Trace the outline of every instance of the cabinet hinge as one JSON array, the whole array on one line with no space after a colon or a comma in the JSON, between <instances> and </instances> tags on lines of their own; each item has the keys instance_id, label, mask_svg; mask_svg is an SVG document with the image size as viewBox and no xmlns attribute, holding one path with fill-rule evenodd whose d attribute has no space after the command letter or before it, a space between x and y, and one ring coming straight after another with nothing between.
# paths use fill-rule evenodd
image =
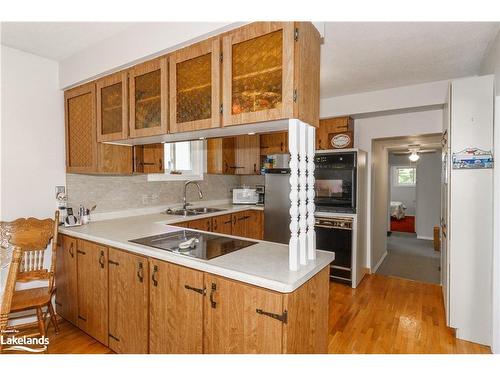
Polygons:
<instances>
[{"instance_id":1,"label":"cabinet hinge","mask_svg":"<svg viewBox=\"0 0 500 375\"><path fill-rule=\"evenodd\" d=\"M223 53L221 52L219 56L219 59L222 64L223 61Z\"/></svg>"},{"instance_id":2,"label":"cabinet hinge","mask_svg":"<svg viewBox=\"0 0 500 375\"><path fill-rule=\"evenodd\" d=\"M261 309L256 309L256 313L267 316L280 321L286 324L287 324L288 318L288 314L287 310L283 310L285 311L281 314L278 314L264 311Z\"/></svg>"},{"instance_id":3,"label":"cabinet hinge","mask_svg":"<svg viewBox=\"0 0 500 375\"><path fill-rule=\"evenodd\" d=\"M299 29L297 28L295 28L294 33L294 40L297 41L298 41L299 35Z\"/></svg>"},{"instance_id":4,"label":"cabinet hinge","mask_svg":"<svg viewBox=\"0 0 500 375\"><path fill-rule=\"evenodd\" d=\"M223 112L223 104L220 104L220 109L219 110L221 115Z\"/></svg>"},{"instance_id":5,"label":"cabinet hinge","mask_svg":"<svg viewBox=\"0 0 500 375\"><path fill-rule=\"evenodd\" d=\"M293 102L295 103L297 102L297 98L298 94L297 93L297 89L294 89L293 94Z\"/></svg>"}]
</instances>

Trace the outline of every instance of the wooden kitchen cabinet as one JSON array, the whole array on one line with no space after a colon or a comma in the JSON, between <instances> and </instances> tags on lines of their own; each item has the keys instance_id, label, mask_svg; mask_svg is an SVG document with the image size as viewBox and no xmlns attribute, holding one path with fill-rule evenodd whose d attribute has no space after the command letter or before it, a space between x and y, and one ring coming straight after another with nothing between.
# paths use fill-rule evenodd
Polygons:
<instances>
[{"instance_id":1,"label":"wooden kitchen cabinet","mask_svg":"<svg viewBox=\"0 0 500 375\"><path fill-rule=\"evenodd\" d=\"M159 354L187 353L198 354L203 353L203 307L204 293L203 272L157 260L150 259L150 343L149 347L150 353Z\"/></svg>"},{"instance_id":2,"label":"wooden kitchen cabinet","mask_svg":"<svg viewBox=\"0 0 500 375\"><path fill-rule=\"evenodd\" d=\"M78 327L88 334L107 346L108 344L108 248L85 240L77 240L77 273L78 295Z\"/></svg>"},{"instance_id":3,"label":"wooden kitchen cabinet","mask_svg":"<svg viewBox=\"0 0 500 375\"><path fill-rule=\"evenodd\" d=\"M69 236L59 235L58 240L59 244L56 255L56 271L55 275L56 293L56 297L55 301L57 314L75 325L78 325L78 309L77 274L77 240Z\"/></svg>"},{"instance_id":4,"label":"wooden kitchen cabinet","mask_svg":"<svg viewBox=\"0 0 500 375\"><path fill-rule=\"evenodd\" d=\"M298 118L314 126L318 126L319 112L319 78L320 36L312 24L307 22L255 22L228 33L222 39L223 51L223 126L291 118Z\"/></svg>"},{"instance_id":5,"label":"wooden kitchen cabinet","mask_svg":"<svg viewBox=\"0 0 500 375\"><path fill-rule=\"evenodd\" d=\"M201 42L172 53L169 58L169 77L170 121L169 128L171 133L190 131L220 127L220 39L216 37Z\"/></svg>"},{"instance_id":6,"label":"wooden kitchen cabinet","mask_svg":"<svg viewBox=\"0 0 500 375\"><path fill-rule=\"evenodd\" d=\"M260 174L260 139L259 135L244 135L240 136L237 136L235 140L235 173L241 175Z\"/></svg>"},{"instance_id":7,"label":"wooden kitchen cabinet","mask_svg":"<svg viewBox=\"0 0 500 375\"><path fill-rule=\"evenodd\" d=\"M164 143L155 143L157 144L139 145L133 147L134 161L133 163L134 167L134 171L137 173L165 173L164 166Z\"/></svg>"},{"instance_id":8,"label":"wooden kitchen cabinet","mask_svg":"<svg viewBox=\"0 0 500 375\"><path fill-rule=\"evenodd\" d=\"M289 152L288 147L288 132L276 132L274 133L268 133L260 135L260 155L284 154Z\"/></svg>"},{"instance_id":9,"label":"wooden kitchen cabinet","mask_svg":"<svg viewBox=\"0 0 500 375\"><path fill-rule=\"evenodd\" d=\"M102 78L96 82L97 106L97 141L100 142L121 140L128 138L128 76L126 71Z\"/></svg>"},{"instance_id":10,"label":"wooden kitchen cabinet","mask_svg":"<svg viewBox=\"0 0 500 375\"><path fill-rule=\"evenodd\" d=\"M235 174L236 170L235 168L236 164L235 155L235 137L227 137L225 138L213 138L207 140L207 173L212 174Z\"/></svg>"},{"instance_id":11,"label":"wooden kitchen cabinet","mask_svg":"<svg viewBox=\"0 0 500 375\"><path fill-rule=\"evenodd\" d=\"M109 280L109 347L117 353L140 354L148 353L149 289L149 267L147 258L116 249L110 248L108 264Z\"/></svg>"},{"instance_id":12,"label":"wooden kitchen cabinet","mask_svg":"<svg viewBox=\"0 0 500 375\"><path fill-rule=\"evenodd\" d=\"M65 107L66 148L66 167L67 173L92 173L97 171L97 149L95 111L96 99L95 83L90 83L64 92Z\"/></svg>"},{"instance_id":13,"label":"wooden kitchen cabinet","mask_svg":"<svg viewBox=\"0 0 500 375\"><path fill-rule=\"evenodd\" d=\"M333 133L346 132L352 132L354 129L354 122L352 118L347 116L339 117L319 120L319 126L316 130L316 150L334 149L329 142L329 134Z\"/></svg>"},{"instance_id":14,"label":"wooden kitchen cabinet","mask_svg":"<svg viewBox=\"0 0 500 375\"><path fill-rule=\"evenodd\" d=\"M216 233L232 235L232 215L230 214L225 214L227 215L223 215L212 217L211 220L211 230Z\"/></svg>"},{"instance_id":15,"label":"wooden kitchen cabinet","mask_svg":"<svg viewBox=\"0 0 500 375\"><path fill-rule=\"evenodd\" d=\"M161 57L138 65L130 69L129 74L129 78L130 98L129 102L130 124L130 138L167 134L168 104L168 84L167 57Z\"/></svg>"},{"instance_id":16,"label":"wooden kitchen cabinet","mask_svg":"<svg viewBox=\"0 0 500 375\"><path fill-rule=\"evenodd\" d=\"M188 227L191 229L206 231L208 231L208 232L212 230L212 218L209 217L209 218L193 220L189 221Z\"/></svg>"},{"instance_id":17,"label":"wooden kitchen cabinet","mask_svg":"<svg viewBox=\"0 0 500 375\"><path fill-rule=\"evenodd\" d=\"M268 353L266 354L282 353L283 322L265 314L268 313L277 314L281 317L287 316L283 310L283 296L279 293L252 286L210 274L205 274L205 286L208 298L205 298L203 327L204 343L204 352L211 354L245 353L249 354Z\"/></svg>"},{"instance_id":18,"label":"wooden kitchen cabinet","mask_svg":"<svg viewBox=\"0 0 500 375\"><path fill-rule=\"evenodd\" d=\"M263 222L264 218L263 215L263 211L251 210L247 210L249 211L245 211L248 218L246 220L245 237L263 240L263 234L264 226Z\"/></svg>"}]
</instances>

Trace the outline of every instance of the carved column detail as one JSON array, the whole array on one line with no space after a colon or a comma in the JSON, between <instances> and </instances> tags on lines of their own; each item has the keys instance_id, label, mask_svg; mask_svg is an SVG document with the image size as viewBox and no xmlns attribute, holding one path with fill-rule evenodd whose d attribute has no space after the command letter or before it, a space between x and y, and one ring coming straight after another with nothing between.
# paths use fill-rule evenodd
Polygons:
<instances>
[{"instance_id":1,"label":"carved column detail","mask_svg":"<svg viewBox=\"0 0 500 375\"><path fill-rule=\"evenodd\" d=\"M307 265L307 139L308 133L307 129L309 126L303 122L299 121L299 172L298 180L299 188L299 237L298 235L299 243L299 260L301 265Z\"/></svg>"},{"instance_id":2,"label":"carved column detail","mask_svg":"<svg viewBox=\"0 0 500 375\"><path fill-rule=\"evenodd\" d=\"M315 166L314 158L315 154L315 127L308 126L307 133L308 133L307 140L307 257L310 261L316 259L316 247L315 224L315 203L314 205L315 192L314 188L315 182L314 174Z\"/></svg>"},{"instance_id":3,"label":"carved column detail","mask_svg":"<svg viewBox=\"0 0 500 375\"><path fill-rule=\"evenodd\" d=\"M299 142L298 132L299 128L298 124L298 120L289 120L289 130L288 134L289 140L290 164L289 163L290 171L290 201L291 203L289 212L291 217L290 226L289 257L289 270L296 271L299 267L299 242L298 238L299 226L299 192L298 190L299 178L298 174L299 170L299 150L298 146Z\"/></svg>"}]
</instances>

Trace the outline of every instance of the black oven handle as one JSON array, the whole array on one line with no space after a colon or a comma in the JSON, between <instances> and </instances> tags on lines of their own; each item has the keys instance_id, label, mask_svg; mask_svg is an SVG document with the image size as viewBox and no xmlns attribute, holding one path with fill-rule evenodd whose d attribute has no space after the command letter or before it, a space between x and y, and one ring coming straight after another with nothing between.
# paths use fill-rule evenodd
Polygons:
<instances>
[{"instance_id":1,"label":"black oven handle","mask_svg":"<svg viewBox=\"0 0 500 375\"><path fill-rule=\"evenodd\" d=\"M317 224L315 224L315 227L322 228L338 230L347 230L352 231L352 228L344 227L337 227L325 225Z\"/></svg>"}]
</instances>

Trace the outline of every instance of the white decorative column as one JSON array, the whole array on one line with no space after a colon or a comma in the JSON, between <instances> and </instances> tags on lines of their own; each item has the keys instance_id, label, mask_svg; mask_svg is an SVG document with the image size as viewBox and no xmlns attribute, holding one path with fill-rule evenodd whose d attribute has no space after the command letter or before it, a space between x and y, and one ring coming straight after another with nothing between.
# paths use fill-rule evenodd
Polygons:
<instances>
[{"instance_id":1,"label":"white decorative column","mask_svg":"<svg viewBox=\"0 0 500 375\"><path fill-rule=\"evenodd\" d=\"M307 132L308 133L307 140L307 257L310 261L316 259L316 247L315 224L315 203L314 205L315 192L314 188L315 180L314 174L315 166L314 158L315 154L315 132L316 128L308 125Z\"/></svg>"},{"instance_id":2,"label":"white decorative column","mask_svg":"<svg viewBox=\"0 0 500 375\"><path fill-rule=\"evenodd\" d=\"M316 243L314 226L315 222L314 213L315 208L314 203L314 163L315 141L315 128L294 118L289 121L289 137L290 165L290 215L291 219L290 224L289 261L289 268L294 271L299 269L300 266L307 265L308 260L314 260L316 257Z\"/></svg>"},{"instance_id":3,"label":"white decorative column","mask_svg":"<svg viewBox=\"0 0 500 375\"><path fill-rule=\"evenodd\" d=\"M296 120L289 120L289 129L288 133L289 141L290 163L290 199L291 203L289 212L291 217L290 226L290 233L291 233L289 245L289 269L292 271L297 271L299 267L299 253L298 232L299 226L298 222L299 218L299 196L298 187L299 179L298 175L299 167L298 142L299 144L298 130L299 128Z\"/></svg>"}]
</instances>

